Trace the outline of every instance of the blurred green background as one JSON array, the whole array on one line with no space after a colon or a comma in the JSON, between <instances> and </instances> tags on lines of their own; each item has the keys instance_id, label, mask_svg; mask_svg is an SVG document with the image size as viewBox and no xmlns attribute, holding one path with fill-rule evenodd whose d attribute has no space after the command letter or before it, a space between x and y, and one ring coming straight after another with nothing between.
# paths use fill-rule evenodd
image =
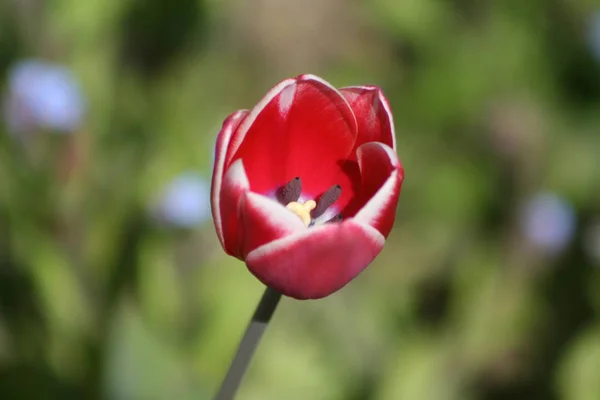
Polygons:
<instances>
[{"instance_id":1,"label":"blurred green background","mask_svg":"<svg viewBox=\"0 0 600 400\"><path fill-rule=\"evenodd\" d=\"M0 73L4 107L0 135L0 399L209 399L216 391L263 289L242 263L222 253L208 213L207 183L211 173L214 140L224 118L235 109L251 108L277 81L303 73L315 73L336 85L376 84L384 88L394 110L399 154L406 172L396 225L381 256L345 289L323 300L302 302L284 298L261 344L237 398L244 400L305 400L600 399L600 14L592 0L246 0L1 0L0 5ZM39 67L15 85L22 62L37 62ZM34 76L46 74L54 84L43 84ZM66 90L70 78L76 90Z\"/></svg>"}]
</instances>

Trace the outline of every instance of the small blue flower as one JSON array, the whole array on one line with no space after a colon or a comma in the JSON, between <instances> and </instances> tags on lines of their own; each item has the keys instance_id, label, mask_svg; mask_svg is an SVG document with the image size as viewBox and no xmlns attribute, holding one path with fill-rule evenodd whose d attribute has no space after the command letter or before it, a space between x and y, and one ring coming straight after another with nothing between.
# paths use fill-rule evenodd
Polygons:
<instances>
[{"instance_id":1,"label":"small blue flower","mask_svg":"<svg viewBox=\"0 0 600 400\"><path fill-rule=\"evenodd\" d=\"M570 242L574 234L576 226L576 217L572 205L557 195L550 193L539 193L529 200L523 211L522 218L522 227L526 238L533 244L545 252L554 254L563 250Z\"/></svg>"},{"instance_id":2,"label":"small blue flower","mask_svg":"<svg viewBox=\"0 0 600 400\"><path fill-rule=\"evenodd\" d=\"M20 133L35 129L47 129L59 133L70 133L78 129L81 125L85 110L84 98L77 80L68 68L60 65L42 61L32 60L26 60L18 63L10 69L8 76L8 91L5 96L5 117L9 130L13 133Z\"/></svg>"},{"instance_id":3,"label":"small blue flower","mask_svg":"<svg viewBox=\"0 0 600 400\"><path fill-rule=\"evenodd\" d=\"M202 224L211 218L210 199L210 184L202 177L192 172L186 172L175 178L166 188L159 202L157 211L160 218L166 223L176 227L187 228L193 227Z\"/></svg>"},{"instance_id":4,"label":"small blue flower","mask_svg":"<svg viewBox=\"0 0 600 400\"><path fill-rule=\"evenodd\" d=\"M593 13L590 18L588 22L587 35L587 40L590 52L599 63L600 61L600 10Z\"/></svg>"}]
</instances>

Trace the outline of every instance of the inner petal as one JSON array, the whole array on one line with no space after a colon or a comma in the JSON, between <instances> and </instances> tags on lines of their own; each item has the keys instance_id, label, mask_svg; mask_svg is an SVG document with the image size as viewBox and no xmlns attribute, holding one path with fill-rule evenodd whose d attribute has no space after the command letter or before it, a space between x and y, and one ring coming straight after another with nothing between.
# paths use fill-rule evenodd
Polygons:
<instances>
[{"instance_id":1,"label":"inner petal","mask_svg":"<svg viewBox=\"0 0 600 400\"><path fill-rule=\"evenodd\" d=\"M360 197L361 189L361 175L358 163L357 161L350 160L346 160L340 164L342 171L336 178L336 183L340 185L342 189L340 196L330 211L327 216L331 218L337 214L342 214L343 219L344 218L352 217L360 208L364 202Z\"/></svg>"},{"instance_id":2,"label":"inner petal","mask_svg":"<svg viewBox=\"0 0 600 400\"><path fill-rule=\"evenodd\" d=\"M358 137L355 145L356 149L365 143L374 141L383 143L395 149L395 140L394 125L389 103L383 94L380 88L373 86L361 86L359 87L348 87L340 89L340 93L344 96L352 108L357 120L358 128Z\"/></svg>"},{"instance_id":3,"label":"inner petal","mask_svg":"<svg viewBox=\"0 0 600 400\"><path fill-rule=\"evenodd\" d=\"M267 194L271 193L297 176L302 179L302 195L313 199L336 183L336 177L344 174L342 164L352 151L357 137L356 120L349 105L336 89L318 78L304 74L283 88L252 112L236 133L235 141L241 143L239 148L231 160L243 159L252 191Z\"/></svg>"}]
</instances>

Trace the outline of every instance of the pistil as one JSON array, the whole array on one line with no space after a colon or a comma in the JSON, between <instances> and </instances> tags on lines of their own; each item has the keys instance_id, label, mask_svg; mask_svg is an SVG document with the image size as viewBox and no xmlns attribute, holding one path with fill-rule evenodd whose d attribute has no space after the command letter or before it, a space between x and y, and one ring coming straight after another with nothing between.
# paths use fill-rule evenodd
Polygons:
<instances>
[{"instance_id":1,"label":"pistil","mask_svg":"<svg viewBox=\"0 0 600 400\"><path fill-rule=\"evenodd\" d=\"M287 208L299 216L305 225L308 226L312 223L311 212L316 206L316 202L313 200L309 200L304 203L295 202L291 202L285 207Z\"/></svg>"},{"instance_id":2,"label":"pistil","mask_svg":"<svg viewBox=\"0 0 600 400\"><path fill-rule=\"evenodd\" d=\"M305 202L299 202L302 192L302 185L300 177L296 177L278 189L275 194L278 201L301 218L302 222L307 226L312 226L319 223L339 222L342 218L341 213L324 222L318 222L318 218L322 216L328 208L332 206L337 201L341 194L341 185L334 185L321 195L317 201L313 200L309 200Z\"/></svg>"}]
</instances>

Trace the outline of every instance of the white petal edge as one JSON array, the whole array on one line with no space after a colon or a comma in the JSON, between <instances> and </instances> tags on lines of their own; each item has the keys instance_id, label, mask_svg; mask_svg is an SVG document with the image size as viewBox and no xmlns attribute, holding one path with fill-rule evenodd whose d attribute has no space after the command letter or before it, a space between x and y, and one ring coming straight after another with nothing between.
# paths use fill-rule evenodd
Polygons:
<instances>
[{"instance_id":1,"label":"white petal edge","mask_svg":"<svg viewBox=\"0 0 600 400\"><path fill-rule=\"evenodd\" d=\"M259 210L260 214L268 223L271 226L280 228L284 232L290 234L308 229L297 215L282 205L278 202L260 194L252 192L247 192L245 196L245 201L249 203L254 209Z\"/></svg>"},{"instance_id":2,"label":"white petal edge","mask_svg":"<svg viewBox=\"0 0 600 400\"><path fill-rule=\"evenodd\" d=\"M300 240L321 230L328 229L332 229L333 223L312 227L303 231L285 237L271 242L257 248L249 253L246 258L246 262L252 262L252 259L261 258L279 250L290 247ZM377 245L383 247L385 242L385 238L378 230L371 226L357 222L354 218L352 218L340 223L342 225L346 223L352 223L364 230L367 235L372 238Z\"/></svg>"},{"instance_id":3,"label":"white petal edge","mask_svg":"<svg viewBox=\"0 0 600 400\"><path fill-rule=\"evenodd\" d=\"M282 116L286 117L295 99L297 88L297 83L294 83L285 87L281 92L281 96L279 97L278 106L279 112Z\"/></svg>"},{"instance_id":4,"label":"white petal edge","mask_svg":"<svg viewBox=\"0 0 600 400\"><path fill-rule=\"evenodd\" d=\"M317 76L310 74L306 74L284 80L279 83L268 92L251 111L239 127L237 131L239 132L234 142L231 142L229 146L232 149L230 153L230 158L227 163L232 159L240 146L250 128L258 116L271 101L284 90L292 85L296 85L301 82L313 81L325 86L334 91L347 106L353 118L354 126L354 132L357 132L357 122L353 111L349 103L339 91L339 90L323 79ZM290 104L285 112L289 112ZM294 94L297 92L294 88Z\"/></svg>"},{"instance_id":5,"label":"white petal edge","mask_svg":"<svg viewBox=\"0 0 600 400\"><path fill-rule=\"evenodd\" d=\"M215 147L215 152L218 152L215 156L215 162L213 172L213 177L211 199L213 217L218 238L221 243L224 244L224 240L222 226L222 222L220 208L220 196L222 181L223 178L227 151L232 136L235 131L233 128L237 120L244 117L248 112L248 110L239 110L229 117L228 116L229 122L228 126L221 128L224 130L219 134L223 135L221 145L219 148Z\"/></svg>"},{"instance_id":6,"label":"white petal edge","mask_svg":"<svg viewBox=\"0 0 600 400\"><path fill-rule=\"evenodd\" d=\"M397 147L396 146L396 141L395 126L393 116L389 102L385 96L384 95L382 90L379 90L378 93L379 99L383 106L389 119L392 138L392 150L396 151Z\"/></svg>"},{"instance_id":7,"label":"white petal edge","mask_svg":"<svg viewBox=\"0 0 600 400\"><path fill-rule=\"evenodd\" d=\"M243 165L243 161L240 159L234 162L227 171L223 179L224 183L236 189L244 191L248 191L250 187L249 181Z\"/></svg>"},{"instance_id":8,"label":"white petal edge","mask_svg":"<svg viewBox=\"0 0 600 400\"><path fill-rule=\"evenodd\" d=\"M394 167L394 169L383 185L379 188L375 194L356 214L352 219L361 224L371 226L372 223L378 219L382 210L386 208L392 200L394 191L397 185L396 181L404 177L398 175L402 174L401 165L395 150L384 144L379 142L369 142L362 145L357 151L357 156L360 166L361 152L361 147L368 145L376 145L382 148L386 153L389 159L390 164Z\"/></svg>"},{"instance_id":9,"label":"white petal edge","mask_svg":"<svg viewBox=\"0 0 600 400\"><path fill-rule=\"evenodd\" d=\"M387 115L390 122L390 126L392 138L393 150L396 150L396 142L395 127L391 107L381 88L371 85L365 85L361 86L360 85L356 86L348 86L339 89L356 89L374 91L378 91L378 98L384 109Z\"/></svg>"},{"instance_id":10,"label":"white petal edge","mask_svg":"<svg viewBox=\"0 0 600 400\"><path fill-rule=\"evenodd\" d=\"M215 203L215 215L218 210L218 217L214 215L215 221L215 225L219 226L218 233L219 239L223 247L226 248L224 234L222 224L222 216L220 207L221 195L221 190L223 186L231 187L235 192L235 189L243 192L249 190L250 185L241 159L233 163L227 171L223 179L223 184L219 187L220 191Z\"/></svg>"}]
</instances>

